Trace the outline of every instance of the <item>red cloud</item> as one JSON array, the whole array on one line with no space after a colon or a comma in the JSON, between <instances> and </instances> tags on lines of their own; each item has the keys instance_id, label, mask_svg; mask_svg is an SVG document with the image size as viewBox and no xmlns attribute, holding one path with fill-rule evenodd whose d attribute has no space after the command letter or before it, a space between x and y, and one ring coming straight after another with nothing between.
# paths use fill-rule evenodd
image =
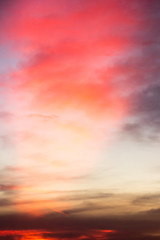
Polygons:
<instances>
[{"instance_id":1,"label":"red cloud","mask_svg":"<svg viewBox=\"0 0 160 240\"><path fill-rule=\"evenodd\" d=\"M8 110L11 114L13 134L18 157L17 165L22 164L22 181L26 182L36 188L37 185L45 186L49 192L53 186L53 179L56 189L58 179L75 179L75 176L83 176L88 174L99 161L103 145L106 149L106 136L110 140L110 132L119 127L123 119L128 113L128 103L126 91L130 86L130 81L125 81L124 72L119 65L119 61L124 62L135 47L134 37L139 27L140 12L135 12L134 4L127 1L108 1L100 0L75 2L63 0L57 1L34 1L28 0L21 1L17 0L8 10L8 16L4 14L1 29L3 45L10 46L10 51L18 53L19 57L17 61L16 70L8 73L8 81L5 87L9 97ZM43 116L49 117L46 122L40 118L26 117L27 116ZM26 192L22 189L21 195L25 198L30 191ZM43 196L42 191L38 190L39 194ZM56 166L56 162L63 163ZM41 207L47 209L45 204Z\"/></svg>"}]
</instances>

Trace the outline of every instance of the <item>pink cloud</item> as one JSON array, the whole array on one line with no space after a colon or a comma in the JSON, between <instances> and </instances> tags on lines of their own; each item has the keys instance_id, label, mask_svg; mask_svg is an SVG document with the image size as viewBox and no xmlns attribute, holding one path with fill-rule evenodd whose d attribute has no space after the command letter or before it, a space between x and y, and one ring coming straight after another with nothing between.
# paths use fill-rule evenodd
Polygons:
<instances>
[{"instance_id":1,"label":"pink cloud","mask_svg":"<svg viewBox=\"0 0 160 240\"><path fill-rule=\"evenodd\" d=\"M20 58L17 69L8 73L8 84L5 88L9 91L8 98L9 105L8 110L11 115L12 126L17 154L17 164L22 166L25 181L32 182L34 188L40 184L48 184L47 190L53 187L50 183L55 179L55 187L59 187L58 179L68 179L73 188L73 180L75 176L83 176L93 171L98 163L104 147L110 142L111 132L119 128L124 118L128 113L128 101L124 93L130 88L130 81L118 81L129 73L130 69L125 69L118 64L120 60L125 61L134 49L136 44L133 37L139 28L140 12L135 13L134 4L123 1L83 1L77 5L72 1L63 0L59 1L36 1L26 0L22 2L18 1L8 10L10 17L4 17L1 26L2 38L1 42L10 44L11 51L19 53ZM47 116L46 122L45 120L38 116ZM54 162L64 163L58 165ZM55 178L50 178L54 174ZM22 197L24 193L22 189Z\"/></svg>"}]
</instances>

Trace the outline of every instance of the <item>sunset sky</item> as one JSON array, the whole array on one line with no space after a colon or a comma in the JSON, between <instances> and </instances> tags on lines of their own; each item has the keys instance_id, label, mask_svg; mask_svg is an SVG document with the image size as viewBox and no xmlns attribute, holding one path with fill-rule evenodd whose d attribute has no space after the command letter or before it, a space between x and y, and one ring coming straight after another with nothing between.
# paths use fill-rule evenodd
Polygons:
<instances>
[{"instance_id":1,"label":"sunset sky","mask_svg":"<svg viewBox=\"0 0 160 240\"><path fill-rule=\"evenodd\" d=\"M81 240L99 240L103 239L122 240L160 240L160 82L160 0L23 0L0 0L0 7L0 185L0 239L21 240Z\"/></svg>"}]
</instances>

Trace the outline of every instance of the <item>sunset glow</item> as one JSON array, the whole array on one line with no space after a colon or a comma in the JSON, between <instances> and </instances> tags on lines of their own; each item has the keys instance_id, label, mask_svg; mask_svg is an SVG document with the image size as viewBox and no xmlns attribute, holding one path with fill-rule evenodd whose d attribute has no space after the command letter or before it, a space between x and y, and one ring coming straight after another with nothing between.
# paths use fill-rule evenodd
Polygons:
<instances>
[{"instance_id":1,"label":"sunset glow","mask_svg":"<svg viewBox=\"0 0 160 240\"><path fill-rule=\"evenodd\" d=\"M58 232L47 232L43 230L19 230L11 231L13 230L8 230L6 231L0 231L0 237L13 236L17 237L16 238L16 239L25 240L33 240L31 239L39 240L46 240L44 239L51 240L58 240L62 238L57 236L63 234L71 234L68 232L62 232L64 231ZM73 239L89 239L88 237L96 238L101 239L107 239L107 236L116 232L112 230L95 230L92 232L82 233L84 234L80 236ZM69 238L64 238L62 239L66 240ZM50 236L52 237L49 237Z\"/></svg>"},{"instance_id":2,"label":"sunset glow","mask_svg":"<svg viewBox=\"0 0 160 240\"><path fill-rule=\"evenodd\" d=\"M159 158L160 154L160 81L159 62L160 50L159 46L160 38L159 30L160 12L160 2L156 0L56 0L1 0L0 5L0 160L0 239L21 240L33 239L40 240L46 239L51 240L87 239L140 240L157 240L156 236L160 229L160 210L159 206L160 196Z\"/></svg>"}]
</instances>

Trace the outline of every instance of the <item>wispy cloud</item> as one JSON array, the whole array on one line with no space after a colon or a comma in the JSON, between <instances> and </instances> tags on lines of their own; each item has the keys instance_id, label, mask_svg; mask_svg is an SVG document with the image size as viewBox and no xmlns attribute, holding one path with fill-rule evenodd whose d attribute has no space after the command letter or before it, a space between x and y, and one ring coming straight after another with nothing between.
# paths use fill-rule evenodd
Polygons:
<instances>
[{"instance_id":1,"label":"wispy cloud","mask_svg":"<svg viewBox=\"0 0 160 240\"><path fill-rule=\"evenodd\" d=\"M3 145L7 144L7 150L2 148L1 156L5 155L2 167L0 188L2 196L13 191L17 197L2 198L1 205L12 205L14 210L32 212L41 214L45 212L63 211L72 215L94 214L95 210L102 215L114 215L117 210L117 215L128 212L131 220L126 220L123 214L121 222L116 215L116 227L126 229L126 222L128 221L129 229L140 231L138 224L138 214L133 216L132 212L139 212L139 205L145 201L145 211L149 210L147 201L157 202L158 196L145 196L132 198L125 195L121 197L113 193L100 191L84 193L74 192L74 189L86 189L106 186L113 183L113 179L106 175L106 181L102 183L98 180L91 183L92 173L96 172L102 159L106 157L108 147L117 133L122 132L123 136L133 136L137 139L146 140L146 139L159 141L160 110L159 53L159 2L155 0L151 3L147 1L137 1L73 0L49 0L45 1L18 0L12 1L0 2L1 19L0 23L1 43L7 54L7 58L11 60L4 64L0 83L2 94L0 98L0 119L2 123L0 131L0 139ZM97 224L107 225L114 229L114 222L112 218L99 219L99 223L92 222L94 229ZM57 192L70 190L71 194L62 195ZM124 177L117 174L115 178L118 183ZM111 164L112 160L105 160L104 165ZM52 223L47 214L47 222L52 227ZM83 219L83 227L87 224L89 220ZM81 239L90 238L85 235L80 235ZM73 220L67 224L76 226ZM142 227L147 223L142 218ZM117 164L121 165L118 155ZM8 140L12 140L10 146ZM45 216L41 221L44 223ZM25 205L25 210L21 208ZM158 220L154 220L156 225ZM63 225L63 221L58 224ZM135 228L132 226L136 222ZM79 217L78 222L80 228Z\"/></svg>"}]
</instances>

